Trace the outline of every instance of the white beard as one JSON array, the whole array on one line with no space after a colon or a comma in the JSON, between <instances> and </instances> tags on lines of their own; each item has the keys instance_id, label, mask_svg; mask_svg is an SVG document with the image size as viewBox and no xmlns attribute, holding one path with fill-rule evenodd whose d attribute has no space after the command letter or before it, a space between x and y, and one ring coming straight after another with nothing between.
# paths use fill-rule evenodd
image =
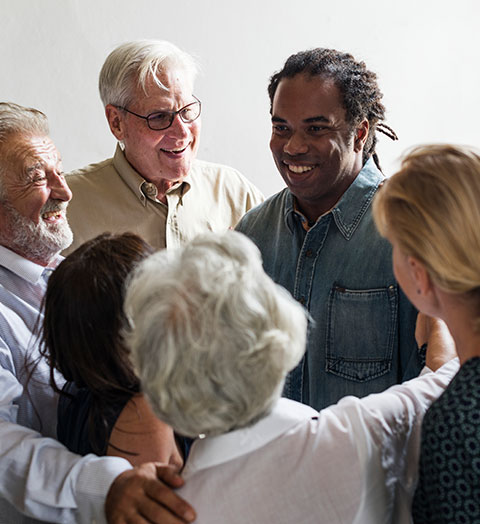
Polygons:
<instances>
[{"instance_id":1,"label":"white beard","mask_svg":"<svg viewBox=\"0 0 480 524\"><path fill-rule=\"evenodd\" d=\"M7 201L3 201L0 205L3 207L5 220L0 232L0 243L11 250L20 254L26 258L38 261L42 261L47 264L61 251L69 246L73 240L73 234L66 220L50 224L41 219L38 224L22 215ZM66 209L67 203L59 200L49 199L41 210L41 215L46 212Z\"/></svg>"}]
</instances>

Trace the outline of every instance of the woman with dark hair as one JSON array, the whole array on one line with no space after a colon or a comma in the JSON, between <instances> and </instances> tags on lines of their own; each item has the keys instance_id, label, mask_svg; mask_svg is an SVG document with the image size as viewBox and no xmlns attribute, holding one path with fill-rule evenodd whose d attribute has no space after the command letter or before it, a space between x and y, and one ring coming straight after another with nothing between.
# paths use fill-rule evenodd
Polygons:
<instances>
[{"instance_id":1,"label":"woman with dark hair","mask_svg":"<svg viewBox=\"0 0 480 524\"><path fill-rule=\"evenodd\" d=\"M52 386L60 393L57 433L59 440L75 453L122 456L135 465L150 461L156 461L181 465L183 461L171 428L156 418L140 390L139 381L129 360L129 352L124 343L122 332L126 321L123 308L125 282L134 267L153 252L152 248L137 235L127 233L120 235L103 234L85 243L67 257L51 275L44 301L44 321L42 333L42 354L49 360ZM60 391L55 380L55 370L59 371L67 381Z\"/></svg>"}]
</instances>

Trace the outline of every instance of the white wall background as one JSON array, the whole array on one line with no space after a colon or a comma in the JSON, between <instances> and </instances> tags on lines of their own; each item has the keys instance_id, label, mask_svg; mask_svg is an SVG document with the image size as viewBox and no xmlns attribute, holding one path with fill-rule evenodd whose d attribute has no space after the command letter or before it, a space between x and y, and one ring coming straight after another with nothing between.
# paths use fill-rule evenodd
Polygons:
<instances>
[{"instance_id":1,"label":"white wall background","mask_svg":"<svg viewBox=\"0 0 480 524\"><path fill-rule=\"evenodd\" d=\"M480 84L480 0L333 0L245 0L237 2L216 0L0 0L2 69L0 100L38 107L50 118L52 136L63 156L65 169L69 170L112 156L115 142L108 129L97 91L98 73L107 54L118 44L131 39L154 38L169 40L199 58L203 71L197 82L196 94L203 101L203 129L199 158L236 166L268 195L284 187L268 150L270 126L266 89L269 77L292 53L312 47L332 47L353 53L378 74L388 112L387 123L397 131L401 141L395 143L381 137L378 151L386 172L392 172L402 151L416 143L446 141L480 146L479 88Z\"/></svg>"}]
</instances>

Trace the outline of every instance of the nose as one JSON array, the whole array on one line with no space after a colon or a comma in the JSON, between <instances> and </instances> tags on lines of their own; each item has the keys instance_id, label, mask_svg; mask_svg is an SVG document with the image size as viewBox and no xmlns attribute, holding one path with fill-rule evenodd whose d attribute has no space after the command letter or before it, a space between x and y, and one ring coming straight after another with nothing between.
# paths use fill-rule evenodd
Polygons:
<instances>
[{"instance_id":1,"label":"nose","mask_svg":"<svg viewBox=\"0 0 480 524\"><path fill-rule=\"evenodd\" d=\"M189 128L190 124L183 122L178 114L175 115L171 125L168 129L168 134L175 138L185 138L189 136L190 132Z\"/></svg>"},{"instance_id":2,"label":"nose","mask_svg":"<svg viewBox=\"0 0 480 524\"><path fill-rule=\"evenodd\" d=\"M284 152L292 156L308 153L308 145L305 140L301 133L292 133L288 140L285 143L283 148Z\"/></svg>"},{"instance_id":3,"label":"nose","mask_svg":"<svg viewBox=\"0 0 480 524\"><path fill-rule=\"evenodd\" d=\"M52 173L49 178L50 194L50 198L68 202L72 199L72 193L63 175L55 173Z\"/></svg>"}]
</instances>

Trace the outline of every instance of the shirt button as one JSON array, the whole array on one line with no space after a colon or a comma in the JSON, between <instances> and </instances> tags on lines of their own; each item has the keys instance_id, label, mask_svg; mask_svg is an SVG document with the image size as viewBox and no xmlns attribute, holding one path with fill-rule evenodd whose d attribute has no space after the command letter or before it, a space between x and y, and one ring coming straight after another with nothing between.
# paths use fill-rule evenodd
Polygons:
<instances>
[{"instance_id":1,"label":"shirt button","mask_svg":"<svg viewBox=\"0 0 480 524\"><path fill-rule=\"evenodd\" d=\"M313 256L313 251L310 249L308 249L305 254L306 254L307 257L309 257Z\"/></svg>"},{"instance_id":2,"label":"shirt button","mask_svg":"<svg viewBox=\"0 0 480 524\"><path fill-rule=\"evenodd\" d=\"M304 297L301 297L299 300L299 302L303 305L305 305L306 301Z\"/></svg>"}]
</instances>

